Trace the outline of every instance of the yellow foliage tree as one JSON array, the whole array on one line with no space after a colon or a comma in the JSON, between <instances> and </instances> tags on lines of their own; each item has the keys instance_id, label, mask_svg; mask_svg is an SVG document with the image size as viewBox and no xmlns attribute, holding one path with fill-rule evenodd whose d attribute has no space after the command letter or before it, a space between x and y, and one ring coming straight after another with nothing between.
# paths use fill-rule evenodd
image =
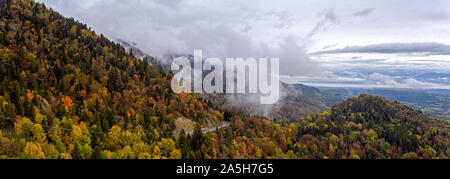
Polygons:
<instances>
[{"instance_id":1,"label":"yellow foliage tree","mask_svg":"<svg viewBox=\"0 0 450 179\"><path fill-rule=\"evenodd\" d=\"M45 143L47 141L46 138L46 134L45 134L43 129L41 125L39 124L34 124L34 125L31 131L32 131L33 135L33 137L37 142L41 143Z\"/></svg>"},{"instance_id":2,"label":"yellow foliage tree","mask_svg":"<svg viewBox=\"0 0 450 179\"><path fill-rule=\"evenodd\" d=\"M121 135L121 128L117 126L113 126L108 133L105 143L108 149L115 151L120 149L122 144Z\"/></svg>"},{"instance_id":3,"label":"yellow foliage tree","mask_svg":"<svg viewBox=\"0 0 450 179\"><path fill-rule=\"evenodd\" d=\"M72 143L75 144L77 142L81 144L81 142L83 135L82 131L80 127L81 126L75 125L73 125L72 128L71 134L70 134L72 139Z\"/></svg>"},{"instance_id":4,"label":"yellow foliage tree","mask_svg":"<svg viewBox=\"0 0 450 179\"><path fill-rule=\"evenodd\" d=\"M30 154L32 156L36 159L45 159L45 155L40 144L38 143L31 142L27 142L25 147L24 152L26 154Z\"/></svg>"},{"instance_id":5,"label":"yellow foliage tree","mask_svg":"<svg viewBox=\"0 0 450 179\"><path fill-rule=\"evenodd\" d=\"M176 142L169 138L162 138L160 142L157 143L157 145L161 150L161 154L163 157L170 158L171 154L176 148Z\"/></svg>"},{"instance_id":6,"label":"yellow foliage tree","mask_svg":"<svg viewBox=\"0 0 450 179\"><path fill-rule=\"evenodd\" d=\"M154 146L152 156L153 159L161 159L161 152L159 147L158 146Z\"/></svg>"},{"instance_id":7,"label":"yellow foliage tree","mask_svg":"<svg viewBox=\"0 0 450 179\"><path fill-rule=\"evenodd\" d=\"M170 157L168 158L173 159L181 159L182 155L180 150L176 149L177 150L173 150L170 154Z\"/></svg>"}]
</instances>

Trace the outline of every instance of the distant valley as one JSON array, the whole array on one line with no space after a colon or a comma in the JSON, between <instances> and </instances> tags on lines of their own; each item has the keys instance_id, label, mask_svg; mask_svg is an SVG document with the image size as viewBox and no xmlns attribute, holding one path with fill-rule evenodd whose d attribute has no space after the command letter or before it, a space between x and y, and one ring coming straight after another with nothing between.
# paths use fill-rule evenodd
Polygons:
<instances>
[{"instance_id":1,"label":"distant valley","mask_svg":"<svg viewBox=\"0 0 450 179\"><path fill-rule=\"evenodd\" d=\"M393 101L397 101L403 104L422 111L434 117L447 120L450 120L450 90L430 90L408 89L374 89L352 88L333 88L321 87L317 89L321 92L317 93L322 99L327 106L332 106L340 102L352 97L358 96L362 94L368 94L381 96ZM303 86L302 84L297 86Z\"/></svg>"}]
</instances>

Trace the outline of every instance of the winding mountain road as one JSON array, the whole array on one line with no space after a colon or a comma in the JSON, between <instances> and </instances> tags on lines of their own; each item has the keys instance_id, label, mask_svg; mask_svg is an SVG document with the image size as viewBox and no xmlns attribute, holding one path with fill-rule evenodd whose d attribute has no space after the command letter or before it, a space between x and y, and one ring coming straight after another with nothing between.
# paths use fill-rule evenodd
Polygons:
<instances>
[{"instance_id":1,"label":"winding mountain road","mask_svg":"<svg viewBox=\"0 0 450 179\"><path fill-rule=\"evenodd\" d=\"M222 121L222 125L216 127L204 128L201 129L203 133L211 132L217 130L215 129L220 129L226 127L230 125L230 122L226 121ZM191 135L192 135L193 131L189 131L187 132L185 133Z\"/></svg>"}]
</instances>

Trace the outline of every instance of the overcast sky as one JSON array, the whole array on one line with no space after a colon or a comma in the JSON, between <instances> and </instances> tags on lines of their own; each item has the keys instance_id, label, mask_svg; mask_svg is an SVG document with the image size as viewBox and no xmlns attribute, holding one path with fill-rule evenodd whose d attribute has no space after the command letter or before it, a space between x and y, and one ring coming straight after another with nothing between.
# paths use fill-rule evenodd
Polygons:
<instances>
[{"instance_id":1,"label":"overcast sky","mask_svg":"<svg viewBox=\"0 0 450 179\"><path fill-rule=\"evenodd\" d=\"M323 63L320 58L312 58L314 51L318 54L349 53L376 53L383 52L398 53L388 49L397 49L399 53L420 51L420 53L450 53L450 0L444 0L338 0L200 0L37 0L67 16L77 19L110 38L117 38L136 43L141 49L154 56L161 56L167 53L192 53L194 49L203 49L207 56L216 57L281 57L281 71L286 75L296 76L311 75L324 75Z\"/></svg>"}]
</instances>

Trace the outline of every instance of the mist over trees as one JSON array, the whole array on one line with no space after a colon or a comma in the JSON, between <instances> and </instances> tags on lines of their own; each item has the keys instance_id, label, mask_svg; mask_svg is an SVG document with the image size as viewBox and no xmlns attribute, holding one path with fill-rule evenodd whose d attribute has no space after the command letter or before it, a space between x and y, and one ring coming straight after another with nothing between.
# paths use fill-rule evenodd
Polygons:
<instances>
[{"instance_id":1,"label":"mist over trees","mask_svg":"<svg viewBox=\"0 0 450 179\"><path fill-rule=\"evenodd\" d=\"M92 31L85 25L70 18L66 18L40 4L30 0L0 0L0 158L53 159L89 159L93 158L120 159L241 158L386 158L448 158L450 154L449 123L432 118L420 112L376 96L363 95L346 101L325 112L310 114L294 121L278 123L259 116L251 116L232 110L218 109L197 95L189 94L174 94L170 89L171 73L163 73L145 60L136 59L121 46ZM183 131L179 134L172 133L177 128L175 120L181 117L187 118L196 123L193 131ZM229 120L230 126L211 132L202 132L202 126Z\"/></svg>"}]
</instances>

